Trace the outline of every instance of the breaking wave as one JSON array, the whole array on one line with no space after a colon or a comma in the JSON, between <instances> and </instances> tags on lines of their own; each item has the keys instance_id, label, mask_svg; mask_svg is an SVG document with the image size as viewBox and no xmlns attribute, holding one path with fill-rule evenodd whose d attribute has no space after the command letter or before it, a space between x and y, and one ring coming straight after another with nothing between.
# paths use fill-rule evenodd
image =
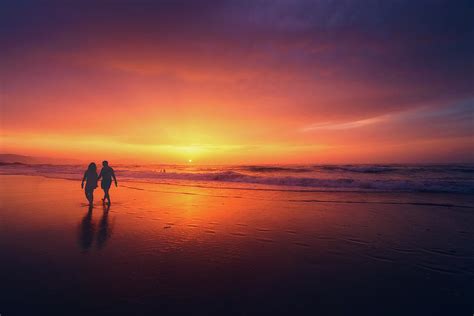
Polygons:
<instances>
[{"instance_id":1,"label":"breaking wave","mask_svg":"<svg viewBox=\"0 0 474 316\"><path fill-rule=\"evenodd\" d=\"M126 174L122 175L131 179L168 180L209 181L244 183L276 186L312 188L338 190L345 191L349 190L354 191L386 191L409 192L442 192L465 193L474 193L474 181L428 180L403 180L399 179L367 180L346 178L328 179L312 178L308 177L280 176L268 177L262 176L248 175L232 171L224 171L226 172L204 173L165 173Z\"/></svg>"},{"instance_id":2,"label":"breaking wave","mask_svg":"<svg viewBox=\"0 0 474 316\"><path fill-rule=\"evenodd\" d=\"M289 190L297 188L308 188L314 190L349 191L420 192L474 193L474 187L473 166L458 165L454 166L386 166L376 165L292 166L237 166L229 167L222 166L189 168L182 166L167 166L167 172L161 172L163 168L154 166L142 166L120 165L115 168L119 179L129 181L144 181L157 183L198 182L231 183L238 183L242 184L276 186L283 190ZM67 179L81 179L85 167L74 165L36 165L14 164L0 164L0 174L36 175Z\"/></svg>"}]
</instances>

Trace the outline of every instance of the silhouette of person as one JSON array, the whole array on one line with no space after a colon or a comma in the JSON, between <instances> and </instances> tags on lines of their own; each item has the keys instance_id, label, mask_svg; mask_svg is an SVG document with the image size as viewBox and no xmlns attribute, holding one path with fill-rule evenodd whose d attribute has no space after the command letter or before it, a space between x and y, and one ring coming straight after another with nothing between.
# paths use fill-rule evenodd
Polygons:
<instances>
[{"instance_id":1,"label":"silhouette of person","mask_svg":"<svg viewBox=\"0 0 474 316\"><path fill-rule=\"evenodd\" d=\"M108 161L103 161L102 163L103 167L99 175L98 180L102 179L101 183L101 187L104 191L104 198L102 199L104 203L105 203L107 199L108 206L109 204L110 206L111 202L109 194L109 190L111 185L112 179L113 178L116 188L117 186L117 181L115 176L114 171L108 164Z\"/></svg>"},{"instance_id":2,"label":"silhouette of person","mask_svg":"<svg viewBox=\"0 0 474 316\"><path fill-rule=\"evenodd\" d=\"M81 186L84 190L84 182L86 181L85 191L85 195L88 201L90 206L93 207L93 192L97 187L98 177L97 172L97 168L96 164L92 162L92 163L89 164L88 168L85 172L82 181Z\"/></svg>"}]
</instances>

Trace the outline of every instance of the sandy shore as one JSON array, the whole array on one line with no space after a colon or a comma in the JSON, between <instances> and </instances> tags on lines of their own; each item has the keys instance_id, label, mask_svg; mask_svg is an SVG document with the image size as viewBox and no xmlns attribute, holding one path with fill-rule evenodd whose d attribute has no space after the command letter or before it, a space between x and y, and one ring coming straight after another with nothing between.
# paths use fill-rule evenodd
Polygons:
<instances>
[{"instance_id":1,"label":"sandy shore","mask_svg":"<svg viewBox=\"0 0 474 316\"><path fill-rule=\"evenodd\" d=\"M104 314L264 314L330 314L439 315L472 314L474 291L474 215L470 197L452 197L452 203L463 207L449 206L447 202L429 205L439 197L420 196L417 203L396 204L407 200L407 196L333 193L296 194L272 191L230 190L123 182L111 190L112 204L108 210L100 204L101 191L96 189L94 210L89 210L79 182L30 176L0 176L0 248L2 255L0 311L2 315L46 314L56 312Z\"/></svg>"}]
</instances>

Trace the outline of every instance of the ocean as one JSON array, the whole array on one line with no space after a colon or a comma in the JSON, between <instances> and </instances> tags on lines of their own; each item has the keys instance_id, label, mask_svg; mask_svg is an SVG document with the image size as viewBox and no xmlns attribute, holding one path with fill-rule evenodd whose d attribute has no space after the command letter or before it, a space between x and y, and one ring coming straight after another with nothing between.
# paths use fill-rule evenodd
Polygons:
<instances>
[{"instance_id":1,"label":"ocean","mask_svg":"<svg viewBox=\"0 0 474 316\"><path fill-rule=\"evenodd\" d=\"M317 192L321 191L368 192L418 192L474 194L474 164L379 164L353 165L349 164L339 165L244 165L165 165L159 164L139 165L120 164L112 165L120 182L134 181L163 184L216 188L273 190L286 191L300 191ZM0 174L33 175L72 180L80 180L87 165L67 165L0 163Z\"/></svg>"}]
</instances>

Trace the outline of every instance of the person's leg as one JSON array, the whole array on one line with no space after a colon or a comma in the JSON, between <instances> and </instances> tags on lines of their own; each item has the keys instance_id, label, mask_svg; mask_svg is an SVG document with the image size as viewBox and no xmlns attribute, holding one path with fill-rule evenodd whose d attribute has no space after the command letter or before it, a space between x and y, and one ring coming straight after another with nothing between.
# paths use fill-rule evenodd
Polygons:
<instances>
[{"instance_id":1,"label":"person's leg","mask_svg":"<svg viewBox=\"0 0 474 316\"><path fill-rule=\"evenodd\" d=\"M110 198L109 192L109 188L105 189L105 197L107 200L109 205L111 203Z\"/></svg>"},{"instance_id":2,"label":"person's leg","mask_svg":"<svg viewBox=\"0 0 474 316\"><path fill-rule=\"evenodd\" d=\"M89 202L89 205L92 205L93 204L93 200L91 190L86 188L85 193L86 197Z\"/></svg>"}]
</instances>

